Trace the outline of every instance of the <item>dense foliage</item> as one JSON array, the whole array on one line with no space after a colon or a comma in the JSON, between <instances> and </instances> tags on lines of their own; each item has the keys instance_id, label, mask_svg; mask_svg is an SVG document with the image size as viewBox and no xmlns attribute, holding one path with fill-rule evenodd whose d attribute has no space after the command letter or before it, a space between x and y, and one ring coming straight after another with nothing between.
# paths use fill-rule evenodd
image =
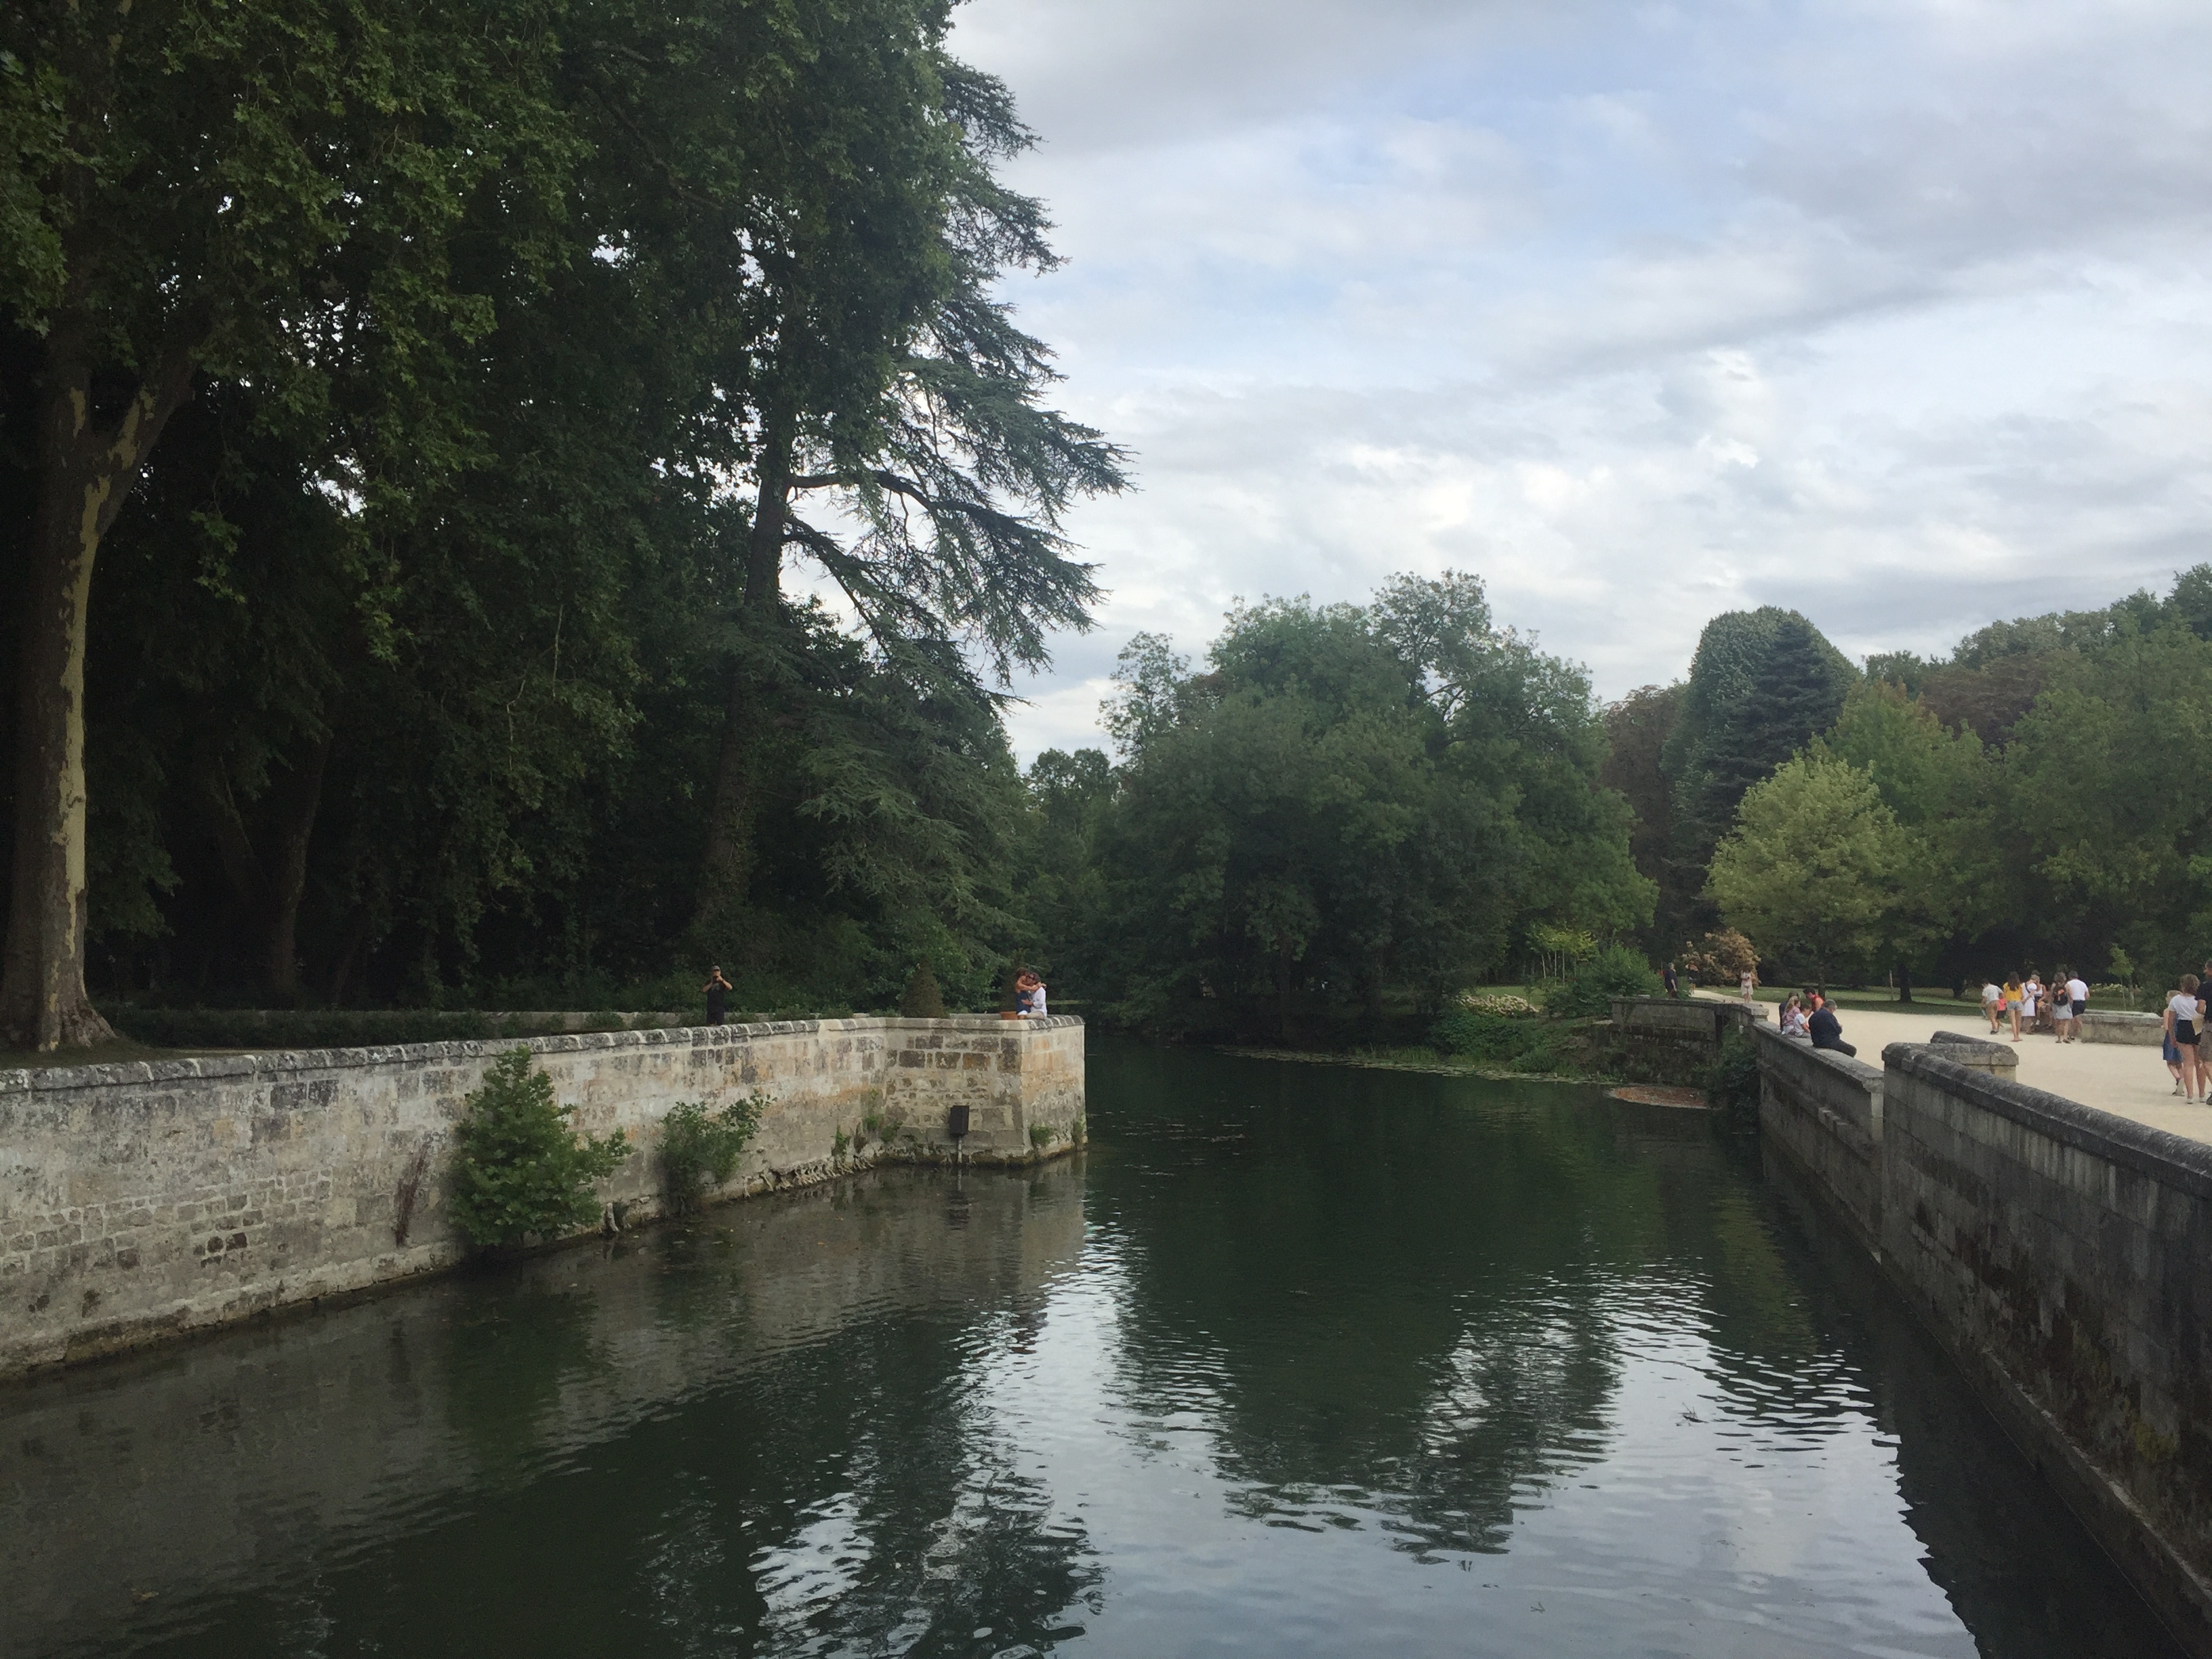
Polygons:
<instances>
[{"instance_id":1,"label":"dense foliage","mask_svg":"<svg viewBox=\"0 0 2212 1659\"><path fill-rule=\"evenodd\" d=\"M679 1212L689 1209L700 1195L727 1182L735 1173L745 1147L757 1131L767 1100L757 1091L713 1111L702 1102L679 1102L672 1106L660 1124L660 1154L665 1188L672 1207Z\"/></svg>"},{"instance_id":2,"label":"dense foliage","mask_svg":"<svg viewBox=\"0 0 2212 1659\"><path fill-rule=\"evenodd\" d=\"M569 1123L575 1108L558 1106L549 1076L531 1067L529 1050L520 1047L499 1057L487 1071L483 1086L465 1097L463 1117L456 1127L449 1201L455 1224L480 1247L521 1241L526 1233L551 1239L588 1225L602 1211L592 1184L612 1173L632 1151L621 1130L602 1139L575 1135Z\"/></svg>"},{"instance_id":3,"label":"dense foliage","mask_svg":"<svg viewBox=\"0 0 2212 1659\"><path fill-rule=\"evenodd\" d=\"M2166 598L2136 592L2104 609L1996 623L1962 641L1946 660L1879 654L1844 687L1831 720L1806 732L1739 795L1726 831L1702 861L1644 866L1679 894L1689 887L1756 943L1772 977L1891 978L1908 991L1916 975L1958 984L2063 961L2095 976L2115 961L2138 963L2158 983L2197 968L2212 951L2212 794L2193 756L2197 729L2212 710L2212 565L2182 573ZM1772 694L1774 745L1814 707L1804 665L1824 655L1800 648L1796 661L1752 674L1741 700L1749 708ZM1609 713L1611 725L1648 749L1656 695L1647 691ZM1705 740L1676 731L1662 741L1678 765ZM1707 628L1706 641L1744 632L1722 617ZM1667 808L1681 817L1688 798L1679 776ZM1657 949L1682 951L1682 933L1653 933Z\"/></svg>"},{"instance_id":4,"label":"dense foliage","mask_svg":"<svg viewBox=\"0 0 2212 1659\"><path fill-rule=\"evenodd\" d=\"M604 1002L620 987L666 1006L696 998L689 963L722 960L745 1006L889 1001L924 951L957 999L979 998L1022 940L1006 876L1024 803L989 682L1043 659L1051 629L1084 626L1096 590L1059 532L1071 501L1121 484L1120 453L1046 405L1051 360L997 296L1004 275L1050 265L1041 210L994 171L1030 141L1000 85L950 56L945 0L874 0L799 9L749 0L361 7L347 0L176 0L94 11L37 0L0 20L0 562L15 841L0 1033L44 1046L103 1034L82 994L262 1003Z\"/></svg>"},{"instance_id":5,"label":"dense foliage","mask_svg":"<svg viewBox=\"0 0 2212 1659\"><path fill-rule=\"evenodd\" d=\"M1031 885L1047 953L1111 1017L1155 1032L1248 1032L1293 1041L1346 1017L1379 1025L1400 994L1431 1020L1452 991L1521 956L1531 929L1547 924L1614 931L1647 920L1651 890L1629 862L1626 804L1598 781L1604 738L1583 674L1494 623L1479 580L1398 578L1364 606L1271 599L1236 611L1199 672L1161 639L1140 635L1124 653L1108 722L1121 756L1047 754L1032 768Z\"/></svg>"}]
</instances>

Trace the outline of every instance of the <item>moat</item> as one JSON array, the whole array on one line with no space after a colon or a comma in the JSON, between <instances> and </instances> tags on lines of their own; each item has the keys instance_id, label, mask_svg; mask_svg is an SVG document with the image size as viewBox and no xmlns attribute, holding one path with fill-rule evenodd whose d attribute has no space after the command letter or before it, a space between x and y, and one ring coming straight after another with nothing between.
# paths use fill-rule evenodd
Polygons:
<instances>
[{"instance_id":1,"label":"moat","mask_svg":"<svg viewBox=\"0 0 2212 1659\"><path fill-rule=\"evenodd\" d=\"M842 1184L712 1210L606 1247L579 1248L0 1389L0 1654L15 1655L1153 1655L1534 1654L2167 1656L2157 1624L1857 1255L1695 1113L1620 1103L1591 1090L1291 1065L1099 1045L1090 1054L1088 1152L1027 1172L885 1170Z\"/></svg>"}]
</instances>

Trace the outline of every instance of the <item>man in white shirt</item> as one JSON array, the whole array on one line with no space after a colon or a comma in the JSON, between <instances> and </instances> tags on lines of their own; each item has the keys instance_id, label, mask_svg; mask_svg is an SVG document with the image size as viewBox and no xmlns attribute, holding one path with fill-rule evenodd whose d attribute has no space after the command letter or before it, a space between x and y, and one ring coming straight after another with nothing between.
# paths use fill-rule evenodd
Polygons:
<instances>
[{"instance_id":1,"label":"man in white shirt","mask_svg":"<svg viewBox=\"0 0 2212 1659\"><path fill-rule=\"evenodd\" d=\"M1989 1021L1991 1035L1996 1035L2004 1014L2004 994L2002 988L1993 981L1985 983L1982 990L1981 1000L1984 1012Z\"/></svg>"}]
</instances>

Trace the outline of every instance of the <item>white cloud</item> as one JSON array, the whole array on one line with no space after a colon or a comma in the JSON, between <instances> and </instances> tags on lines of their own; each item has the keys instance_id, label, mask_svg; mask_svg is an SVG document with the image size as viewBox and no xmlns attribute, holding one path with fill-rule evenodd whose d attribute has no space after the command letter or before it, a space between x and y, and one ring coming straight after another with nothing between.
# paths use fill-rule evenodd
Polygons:
<instances>
[{"instance_id":1,"label":"white cloud","mask_svg":"<svg viewBox=\"0 0 2212 1659\"><path fill-rule=\"evenodd\" d=\"M1395 569L1476 568L1490 580L1499 615L1591 665L1603 694L1680 674L1705 621L1721 608L1773 601L1803 608L1848 652L1936 647L1995 617L2100 601L2212 555L2212 11L2187 4L1735 3L1617 8L1289 0L1278 6L978 0L962 12L957 46L1009 80L1045 144L1016 169L1059 219L1067 270L1012 291L1028 325L1061 349L1066 404L1139 451L1139 493L1081 509L1072 524L1113 592L1097 634L1072 641L1014 726L1021 749L1091 740L1097 688L1130 631L1156 628L1196 652L1236 594L1359 598Z\"/></svg>"}]
</instances>

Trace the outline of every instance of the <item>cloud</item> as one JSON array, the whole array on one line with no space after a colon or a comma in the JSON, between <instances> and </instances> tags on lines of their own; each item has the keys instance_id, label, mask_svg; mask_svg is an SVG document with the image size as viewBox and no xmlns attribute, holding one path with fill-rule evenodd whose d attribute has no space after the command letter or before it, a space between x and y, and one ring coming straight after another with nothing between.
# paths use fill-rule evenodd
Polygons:
<instances>
[{"instance_id":1,"label":"cloud","mask_svg":"<svg viewBox=\"0 0 2212 1659\"><path fill-rule=\"evenodd\" d=\"M1066 404L1138 450L1140 491L1080 509L1071 524L1112 592L1097 634L1070 642L1013 725L1021 750L1094 740L1095 690L1130 631L1154 628L1200 650L1232 597L1274 592L1356 599L1397 569L1474 568L1491 582L1498 613L1592 667L1604 695L1680 673L1705 622L1722 608L1773 602L1804 609L1848 652L1938 647L1993 617L2100 602L2212 555L2212 11L2184 4L1745 3L1597 8L1503 4L1078 5L1065 0L982 0L963 9L956 46L1008 79L1045 143L1016 169L1058 217L1067 269L1009 289L1026 324L1061 349Z\"/></svg>"}]
</instances>

